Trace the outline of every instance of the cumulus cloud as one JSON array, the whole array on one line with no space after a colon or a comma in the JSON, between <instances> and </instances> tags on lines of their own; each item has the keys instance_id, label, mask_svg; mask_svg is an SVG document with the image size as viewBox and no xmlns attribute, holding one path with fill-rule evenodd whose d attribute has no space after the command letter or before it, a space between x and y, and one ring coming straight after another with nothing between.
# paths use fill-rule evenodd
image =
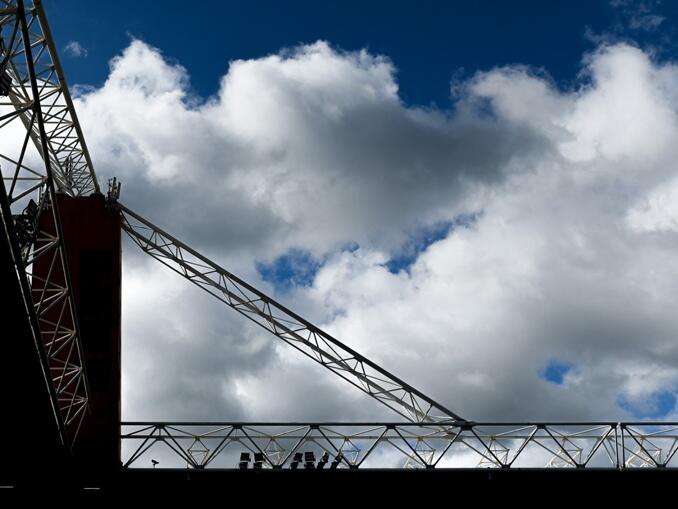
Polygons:
<instances>
[{"instance_id":1,"label":"cumulus cloud","mask_svg":"<svg viewBox=\"0 0 678 509\"><path fill-rule=\"evenodd\" d=\"M69 41L64 47L64 52L67 56L75 58L82 58L88 56L88 50L82 45L77 41Z\"/></svg>"},{"instance_id":2,"label":"cumulus cloud","mask_svg":"<svg viewBox=\"0 0 678 509\"><path fill-rule=\"evenodd\" d=\"M135 181L125 192L146 196L151 188L181 192L183 199L175 203L174 224L193 220L204 240L233 237L231 245L251 249L253 243L277 250L299 245L321 252L349 240L360 243L375 240L396 244L404 238L381 225L398 224L402 229L447 216L455 209L455 199L467 185L500 180L504 175L504 163L519 151L530 153L541 148L536 134L522 131L515 133L471 116L453 121L443 112L405 108L399 100L392 66L387 60L363 53L340 54L324 43L301 47L295 51L256 60L232 62L217 95L198 105L187 93L188 77L184 68L167 64L158 52L137 40L121 56L112 62L110 77L102 89L80 96L79 106L84 119L94 118L88 138L102 148L98 151L99 171ZM209 214L218 203L220 215L234 218L220 223L216 232ZM423 194L429 198L423 208L419 197Z\"/></svg>"},{"instance_id":3,"label":"cumulus cloud","mask_svg":"<svg viewBox=\"0 0 678 509\"><path fill-rule=\"evenodd\" d=\"M628 402L655 401L678 383L675 300L678 288L676 185L678 67L670 62L658 63L640 49L624 44L603 46L583 59L580 86L561 91L545 75L517 66L483 71L456 87L453 110L412 108L400 101L394 65L386 58L361 52L342 52L321 41L257 59L232 62L215 96L205 99L191 96L188 71L137 39L112 63L109 77L101 88L81 90L75 104L100 176L118 175L124 182L122 201L267 292L275 289L263 266L279 267L280 258L295 252L315 266L303 275L304 284L285 288L283 302L460 414L471 419L614 419L632 415ZM126 245L124 297L125 419L155 418L256 419L390 419L394 416L213 301ZM388 262L420 232L439 224L456 224L420 247L403 271ZM553 361L572 367L560 384L544 379L543 372ZM474 221L454 222L466 214Z\"/></svg>"}]
</instances>

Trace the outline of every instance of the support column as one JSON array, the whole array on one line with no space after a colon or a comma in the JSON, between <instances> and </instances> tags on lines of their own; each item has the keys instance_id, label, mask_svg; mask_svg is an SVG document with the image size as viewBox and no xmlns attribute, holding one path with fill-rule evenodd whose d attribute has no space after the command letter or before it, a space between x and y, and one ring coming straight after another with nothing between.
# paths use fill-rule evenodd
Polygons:
<instances>
[{"instance_id":1,"label":"support column","mask_svg":"<svg viewBox=\"0 0 678 509\"><path fill-rule=\"evenodd\" d=\"M57 194L64 243L74 296L90 390L89 397L90 407L73 446L74 458L83 475L94 480L102 479L115 472L120 466L121 370L120 358L121 338L121 215L116 209L107 206L104 196L100 194L74 198L61 194ZM48 270L46 264L42 266L36 262L35 273ZM42 220L51 222L51 214L44 214Z\"/></svg>"}]
</instances>

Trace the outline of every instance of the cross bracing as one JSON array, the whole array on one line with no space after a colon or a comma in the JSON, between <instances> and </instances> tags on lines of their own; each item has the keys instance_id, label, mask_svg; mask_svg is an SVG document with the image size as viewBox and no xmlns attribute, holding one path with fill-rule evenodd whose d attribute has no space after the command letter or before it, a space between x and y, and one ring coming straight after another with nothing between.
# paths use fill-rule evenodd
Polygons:
<instances>
[{"instance_id":1,"label":"cross bracing","mask_svg":"<svg viewBox=\"0 0 678 509\"><path fill-rule=\"evenodd\" d=\"M444 429L435 425L397 422L387 423L263 423L129 422L122 425L123 467L127 469L149 468L154 460L158 468L221 469L243 468L241 457L245 454L250 460L246 468L254 468L255 456L263 469L328 468L350 469L367 468L488 468L657 469L678 469L678 423L659 422L495 423L450 424ZM302 459L308 454L314 459L312 466Z\"/></svg>"}]
</instances>

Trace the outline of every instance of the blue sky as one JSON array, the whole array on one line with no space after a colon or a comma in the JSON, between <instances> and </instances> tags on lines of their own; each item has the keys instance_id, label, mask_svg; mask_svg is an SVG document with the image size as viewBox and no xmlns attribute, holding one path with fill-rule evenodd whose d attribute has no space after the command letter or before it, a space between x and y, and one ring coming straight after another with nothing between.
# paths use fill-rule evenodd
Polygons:
<instances>
[{"instance_id":1,"label":"blue sky","mask_svg":"<svg viewBox=\"0 0 678 509\"><path fill-rule=\"evenodd\" d=\"M623 395L618 396L618 405L631 414L636 419L660 419L674 411L676 404L676 393L671 390L662 390L654 393L648 397L638 401L631 401Z\"/></svg>"},{"instance_id":2,"label":"blue sky","mask_svg":"<svg viewBox=\"0 0 678 509\"><path fill-rule=\"evenodd\" d=\"M405 2L314 2L308 1L204 2L201 9L192 9L184 2L170 0L159 3L143 3L126 0L115 2L94 2L82 0L47 0L45 6L57 45L62 49L71 41L77 41L87 52L87 57L74 58L63 55L63 64L70 83L98 85L107 77L109 60L128 45L130 37L141 38L187 68L195 91L203 97L216 92L219 77L226 73L229 60L261 57L287 47L323 39L344 50L368 49L371 53L386 55L392 59L398 71L401 98L408 104L450 108L450 80L467 78L478 70L517 63L545 69L560 86L567 88L577 77L583 54L595 47L595 37L605 34L659 47L670 53L676 49L671 40L674 30L665 28L678 12L678 2L639 2L649 9L622 5L624 0L577 0L565 2L481 0L472 2L448 2L424 0ZM660 36L632 19L649 15L665 18Z\"/></svg>"},{"instance_id":3,"label":"blue sky","mask_svg":"<svg viewBox=\"0 0 678 509\"><path fill-rule=\"evenodd\" d=\"M573 366L569 363L557 360L551 360L541 372L540 376L544 379L554 384L561 385L565 382L566 375L572 370Z\"/></svg>"}]
</instances>

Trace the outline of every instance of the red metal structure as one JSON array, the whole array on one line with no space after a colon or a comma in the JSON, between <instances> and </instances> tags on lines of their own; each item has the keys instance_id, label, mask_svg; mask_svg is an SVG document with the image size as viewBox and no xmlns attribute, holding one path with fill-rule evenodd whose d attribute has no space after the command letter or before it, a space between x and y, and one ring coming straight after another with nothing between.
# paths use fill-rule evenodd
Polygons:
<instances>
[{"instance_id":1,"label":"red metal structure","mask_svg":"<svg viewBox=\"0 0 678 509\"><path fill-rule=\"evenodd\" d=\"M104 196L99 193L84 197L72 197L58 192L57 198L67 262L80 331L85 363L89 374L89 412L85 418L87 424L81 427L73 447L74 456L90 470L109 470L119 465L120 450L121 332L121 219L119 211L114 207L108 206ZM50 268L49 259L36 259L33 273L37 280L46 279ZM53 231L52 214L42 214L40 229L44 231Z\"/></svg>"}]
</instances>

